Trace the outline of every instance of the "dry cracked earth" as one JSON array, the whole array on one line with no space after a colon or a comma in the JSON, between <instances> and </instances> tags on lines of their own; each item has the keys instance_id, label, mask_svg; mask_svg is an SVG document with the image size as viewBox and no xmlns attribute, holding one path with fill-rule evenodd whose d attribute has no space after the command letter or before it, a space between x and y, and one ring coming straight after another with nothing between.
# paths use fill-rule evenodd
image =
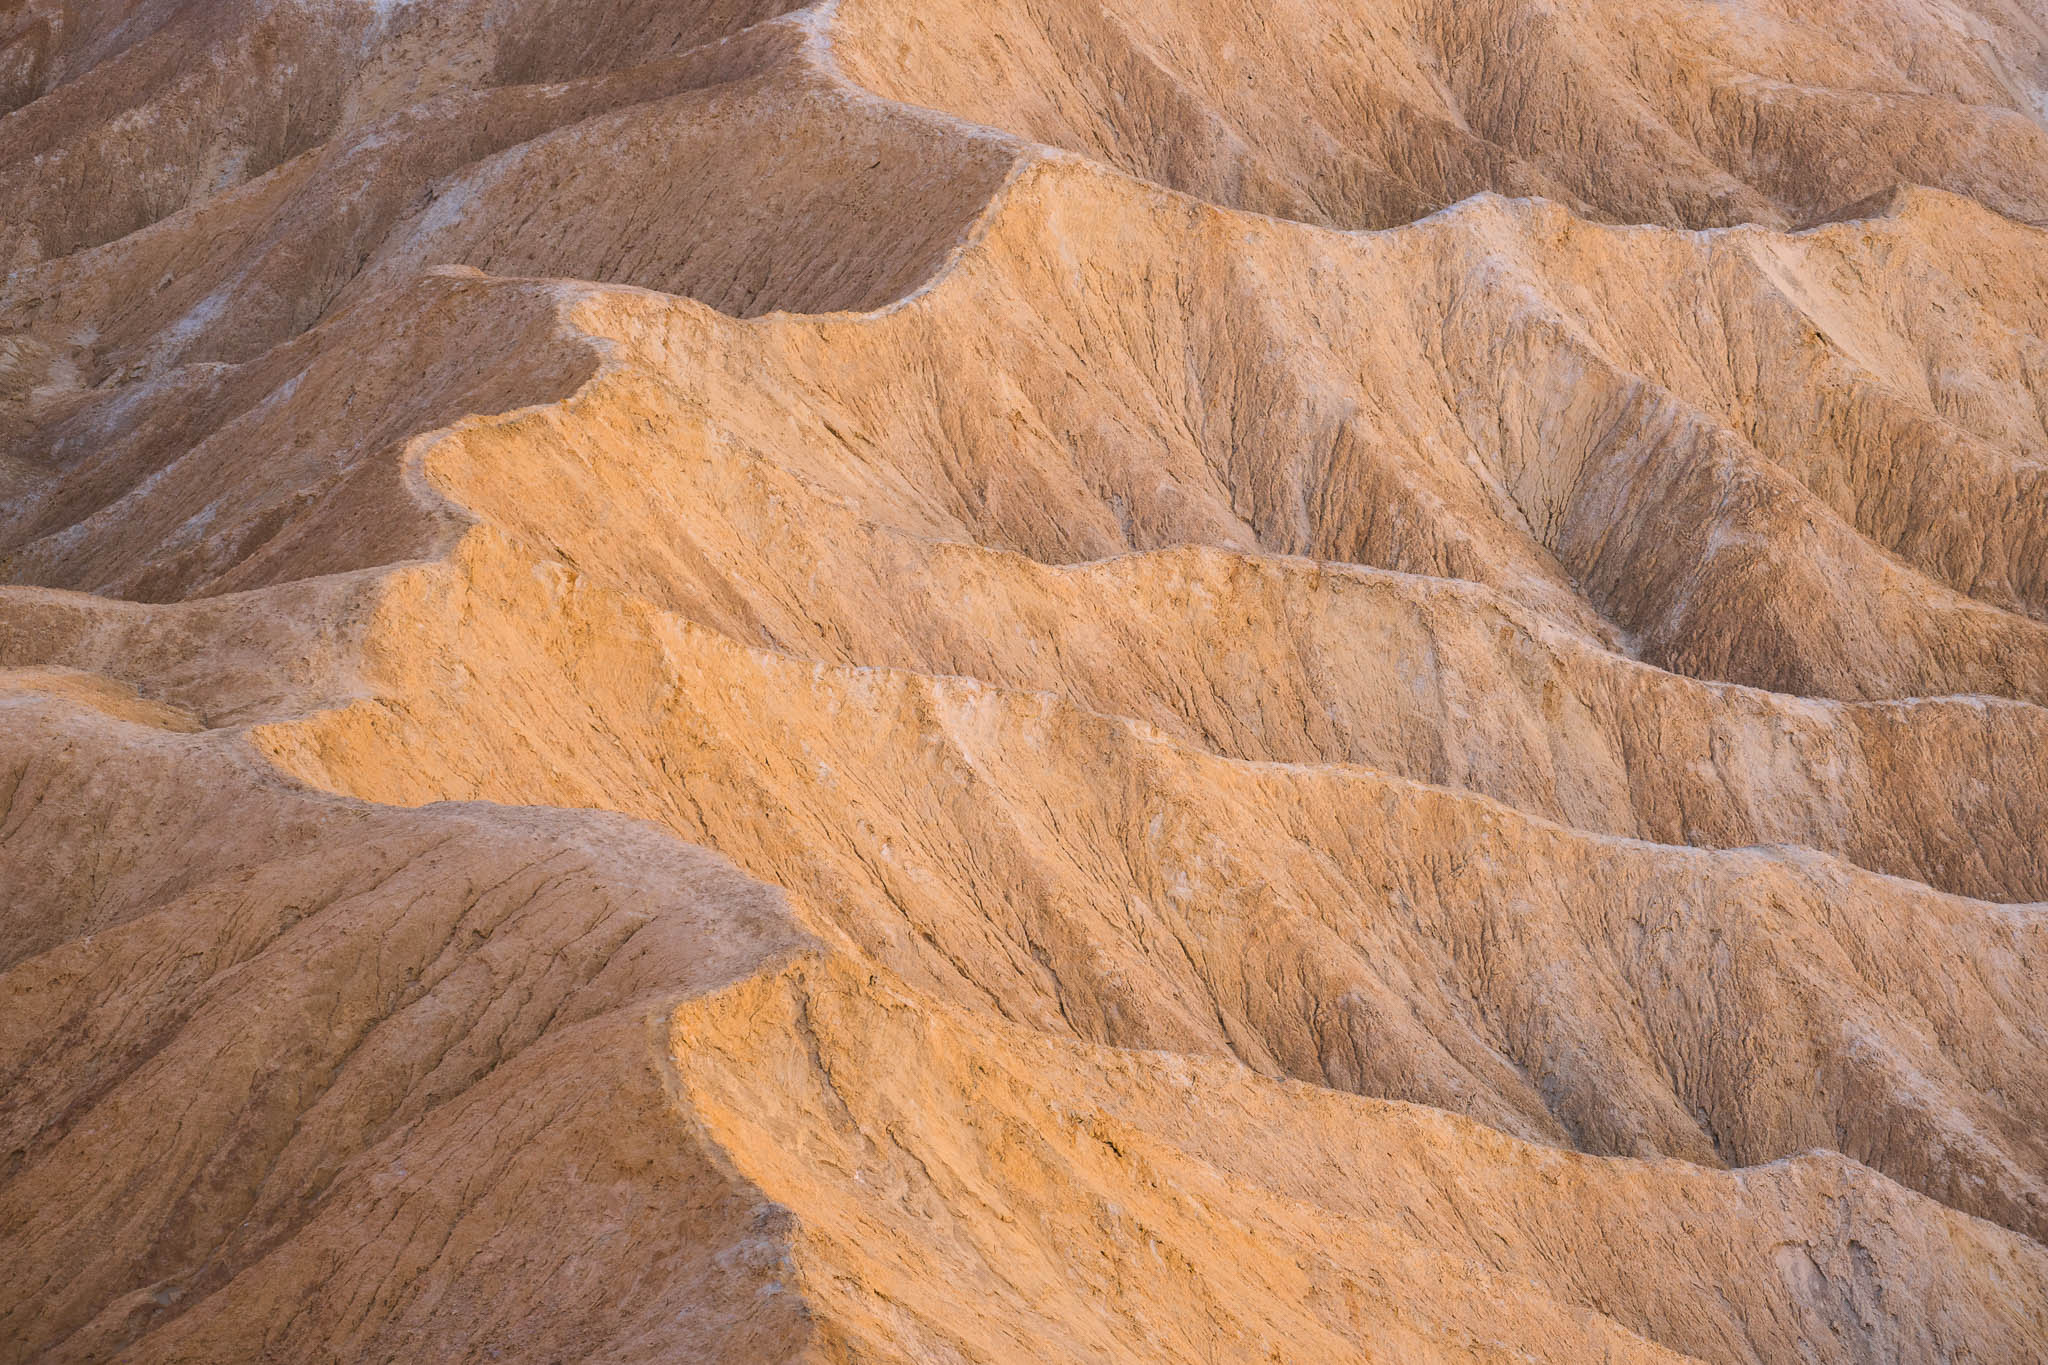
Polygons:
<instances>
[{"instance_id":1,"label":"dry cracked earth","mask_svg":"<svg viewBox=\"0 0 2048 1365\"><path fill-rule=\"evenodd\" d=\"M0 1362L2040 1362L2048 1345L2048 18L2032 0L454 0L0 0L0 1264Z\"/></svg>"}]
</instances>

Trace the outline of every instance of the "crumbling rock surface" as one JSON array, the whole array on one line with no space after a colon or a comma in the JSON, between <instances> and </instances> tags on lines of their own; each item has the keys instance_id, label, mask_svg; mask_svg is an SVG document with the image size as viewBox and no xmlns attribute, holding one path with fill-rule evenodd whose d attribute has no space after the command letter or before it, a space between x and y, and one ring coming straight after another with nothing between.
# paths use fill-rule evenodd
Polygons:
<instances>
[{"instance_id":1,"label":"crumbling rock surface","mask_svg":"<svg viewBox=\"0 0 2048 1365\"><path fill-rule=\"evenodd\" d=\"M12 2L0 18L0 780L0 1361L2035 1360L2048 1353L2048 220L2048 26L2022 3L1470 4L662 3Z\"/></svg>"}]
</instances>

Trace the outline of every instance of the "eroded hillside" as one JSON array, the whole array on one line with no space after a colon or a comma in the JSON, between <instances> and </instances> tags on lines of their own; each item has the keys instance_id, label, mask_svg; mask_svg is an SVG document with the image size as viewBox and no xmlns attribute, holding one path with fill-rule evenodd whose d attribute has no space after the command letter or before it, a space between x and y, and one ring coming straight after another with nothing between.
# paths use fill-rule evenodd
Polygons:
<instances>
[{"instance_id":1,"label":"eroded hillside","mask_svg":"<svg viewBox=\"0 0 2048 1365\"><path fill-rule=\"evenodd\" d=\"M0 21L0 755L1 1361L2035 1360L2048 1345L2048 231L2048 23L2007 0L1169 4L465 0L10 3Z\"/></svg>"}]
</instances>

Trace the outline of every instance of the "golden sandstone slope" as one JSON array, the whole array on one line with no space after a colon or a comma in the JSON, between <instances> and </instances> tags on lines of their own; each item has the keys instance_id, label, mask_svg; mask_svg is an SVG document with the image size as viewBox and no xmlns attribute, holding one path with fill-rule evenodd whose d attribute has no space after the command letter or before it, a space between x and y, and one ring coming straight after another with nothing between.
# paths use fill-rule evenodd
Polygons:
<instances>
[{"instance_id":1,"label":"golden sandstone slope","mask_svg":"<svg viewBox=\"0 0 2048 1365\"><path fill-rule=\"evenodd\" d=\"M0 846L0 1361L2031 1361L2048 1353L2048 214L2048 23L2025 0L1412 0L1278 4L702 0L0 0Z\"/></svg>"}]
</instances>

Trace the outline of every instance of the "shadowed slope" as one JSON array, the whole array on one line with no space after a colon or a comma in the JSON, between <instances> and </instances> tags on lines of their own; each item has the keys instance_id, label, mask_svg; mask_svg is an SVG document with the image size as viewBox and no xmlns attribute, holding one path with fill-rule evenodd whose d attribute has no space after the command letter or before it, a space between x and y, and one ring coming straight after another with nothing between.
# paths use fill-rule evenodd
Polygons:
<instances>
[{"instance_id":1,"label":"shadowed slope","mask_svg":"<svg viewBox=\"0 0 2048 1365\"><path fill-rule=\"evenodd\" d=\"M797 6L777 0L717 0L678 7L645 0L568 4L525 0L329 3L324 0L145 0L135 5L51 5L31 0L0 21L14 29L1 53L9 68L0 125L0 196L19 209L0 230L0 265L31 264L106 243L271 171L375 119L447 92L578 79L702 47Z\"/></svg>"},{"instance_id":2,"label":"shadowed slope","mask_svg":"<svg viewBox=\"0 0 2048 1365\"><path fill-rule=\"evenodd\" d=\"M0 1069L9 1091L0 1208L8 1296L0 1311L7 1360L355 1359L415 1348L426 1330L443 1360L495 1351L786 1359L807 1334L801 1308L763 1295L787 1239L784 1220L697 1141L651 1058L662 1018L681 995L725 983L803 944L773 893L699 853L611 816L473 809L391 813L290 790L232 743L162 733L79 708L1 693L8 933ZM546 1208L550 1234L541 1242L517 1230L521 1209ZM231 1338L184 1347L227 1312Z\"/></svg>"}]
</instances>

